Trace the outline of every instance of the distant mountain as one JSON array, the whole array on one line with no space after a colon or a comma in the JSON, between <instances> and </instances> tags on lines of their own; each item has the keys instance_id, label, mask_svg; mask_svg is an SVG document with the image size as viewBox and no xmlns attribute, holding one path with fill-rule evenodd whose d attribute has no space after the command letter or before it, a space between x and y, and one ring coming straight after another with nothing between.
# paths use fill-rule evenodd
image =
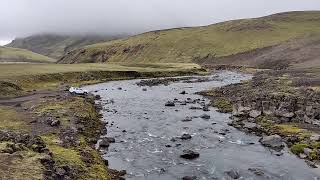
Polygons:
<instances>
[{"instance_id":1,"label":"distant mountain","mask_svg":"<svg viewBox=\"0 0 320 180\"><path fill-rule=\"evenodd\" d=\"M10 44L6 45L8 47L12 47L26 49L36 53L44 55L53 58L58 59L64 55L68 52L81 47L88 45L106 41L113 40L120 38L125 36L118 35L112 36L89 35L77 36L58 35L52 34L41 34L39 35L35 35L24 38L18 38L12 41Z\"/></svg>"},{"instance_id":2,"label":"distant mountain","mask_svg":"<svg viewBox=\"0 0 320 180\"><path fill-rule=\"evenodd\" d=\"M59 60L59 63L107 62L153 63L154 62L160 63L175 62L192 62L212 64L235 63L266 67L268 66L267 60L279 61L283 60L295 62L302 59L307 60L309 58L302 58L304 45L308 45L308 50L313 51L311 59L317 58L317 53L320 36L320 11L302 11L298 12L291 12L281 13L259 18L236 20L224 22L203 27L181 28L148 32L125 39L123 39L91 45L72 51ZM288 53L285 58L278 48ZM273 57L271 53L276 53L277 57ZM243 63L237 59L237 57L242 58ZM294 47L301 48L295 52ZM299 52L300 55L293 56ZM245 58L251 58L251 61ZM259 59L255 57L259 55Z\"/></svg>"},{"instance_id":3,"label":"distant mountain","mask_svg":"<svg viewBox=\"0 0 320 180\"><path fill-rule=\"evenodd\" d=\"M24 62L43 63L52 63L56 62L56 60L30 51L23 49L6 47L0 46L0 62Z\"/></svg>"}]
</instances>

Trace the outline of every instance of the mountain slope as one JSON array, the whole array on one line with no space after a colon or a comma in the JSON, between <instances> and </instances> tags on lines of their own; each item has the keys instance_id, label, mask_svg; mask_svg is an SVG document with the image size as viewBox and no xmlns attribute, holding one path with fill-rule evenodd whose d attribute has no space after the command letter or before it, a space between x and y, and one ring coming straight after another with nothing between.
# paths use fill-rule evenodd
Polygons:
<instances>
[{"instance_id":1,"label":"mountain slope","mask_svg":"<svg viewBox=\"0 0 320 180\"><path fill-rule=\"evenodd\" d=\"M47 56L53 58L58 59L70 51L87 45L103 42L116 39L123 36L97 36L99 35L75 36L60 35L50 34L42 34L38 35L31 36L24 38L19 38L14 40L14 41L7 45L7 47L12 47L25 49Z\"/></svg>"},{"instance_id":2,"label":"mountain slope","mask_svg":"<svg viewBox=\"0 0 320 180\"><path fill-rule=\"evenodd\" d=\"M27 62L46 63L51 63L56 62L56 60L39 54L23 49L16 48L4 47L0 46L0 62Z\"/></svg>"},{"instance_id":3,"label":"mountain slope","mask_svg":"<svg viewBox=\"0 0 320 180\"><path fill-rule=\"evenodd\" d=\"M60 63L100 62L133 62L137 63L142 62L147 63L158 62L197 62L206 57L210 56L216 58L225 57L253 50L258 48L262 48L277 45L293 39L310 35L317 36L320 34L320 11L308 11L304 12L294 12L282 13L259 18L238 20L225 22L203 27L185 28L179 28L167 30L155 31L142 34L125 39L96 44L84 47L71 52L59 60Z\"/></svg>"}]
</instances>

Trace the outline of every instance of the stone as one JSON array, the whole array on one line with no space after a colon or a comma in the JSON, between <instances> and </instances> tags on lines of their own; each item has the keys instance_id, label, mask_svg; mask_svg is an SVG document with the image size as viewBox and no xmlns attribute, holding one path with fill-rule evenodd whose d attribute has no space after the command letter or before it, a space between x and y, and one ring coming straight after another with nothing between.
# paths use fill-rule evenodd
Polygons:
<instances>
[{"instance_id":1,"label":"stone","mask_svg":"<svg viewBox=\"0 0 320 180\"><path fill-rule=\"evenodd\" d=\"M180 94L184 95L187 94L186 91L182 91Z\"/></svg>"},{"instance_id":2,"label":"stone","mask_svg":"<svg viewBox=\"0 0 320 180\"><path fill-rule=\"evenodd\" d=\"M110 143L115 143L115 138L109 137L105 137L101 140L106 141Z\"/></svg>"},{"instance_id":3,"label":"stone","mask_svg":"<svg viewBox=\"0 0 320 180\"><path fill-rule=\"evenodd\" d=\"M317 167L316 163L309 160L305 160L306 164L310 167L313 168L317 168Z\"/></svg>"},{"instance_id":4,"label":"stone","mask_svg":"<svg viewBox=\"0 0 320 180\"><path fill-rule=\"evenodd\" d=\"M312 152L313 152L312 149L308 148L304 148L303 150L304 154L305 154L309 157L310 157Z\"/></svg>"},{"instance_id":5,"label":"stone","mask_svg":"<svg viewBox=\"0 0 320 180\"><path fill-rule=\"evenodd\" d=\"M229 171L224 172L233 179L239 179L240 177L240 175L238 171L233 169Z\"/></svg>"},{"instance_id":6,"label":"stone","mask_svg":"<svg viewBox=\"0 0 320 180\"><path fill-rule=\"evenodd\" d=\"M209 108L209 106L204 106L203 109L203 111L210 111Z\"/></svg>"},{"instance_id":7,"label":"stone","mask_svg":"<svg viewBox=\"0 0 320 180\"><path fill-rule=\"evenodd\" d=\"M62 168L58 167L60 168L57 168L55 169L55 173L60 176L64 176L67 172Z\"/></svg>"},{"instance_id":8,"label":"stone","mask_svg":"<svg viewBox=\"0 0 320 180\"><path fill-rule=\"evenodd\" d=\"M195 176L185 176L181 179L184 180L196 180L198 178Z\"/></svg>"},{"instance_id":9,"label":"stone","mask_svg":"<svg viewBox=\"0 0 320 180\"><path fill-rule=\"evenodd\" d=\"M189 134L184 134L179 138L183 140L188 140L192 138L193 137Z\"/></svg>"},{"instance_id":10,"label":"stone","mask_svg":"<svg viewBox=\"0 0 320 180\"><path fill-rule=\"evenodd\" d=\"M171 101L169 101L165 103L165 106L171 107L175 106L175 103Z\"/></svg>"},{"instance_id":11,"label":"stone","mask_svg":"<svg viewBox=\"0 0 320 180\"><path fill-rule=\"evenodd\" d=\"M200 154L191 150L183 150L183 154L179 156L182 158L191 160L194 159L198 158L200 155Z\"/></svg>"},{"instance_id":12,"label":"stone","mask_svg":"<svg viewBox=\"0 0 320 180\"><path fill-rule=\"evenodd\" d=\"M260 176L264 175L264 174L263 170L262 170L258 168L249 168L248 170L254 173L255 175Z\"/></svg>"},{"instance_id":13,"label":"stone","mask_svg":"<svg viewBox=\"0 0 320 180\"><path fill-rule=\"evenodd\" d=\"M255 118L259 117L262 113L260 112L262 111L255 110L251 110L249 114L250 117Z\"/></svg>"},{"instance_id":14,"label":"stone","mask_svg":"<svg viewBox=\"0 0 320 180\"><path fill-rule=\"evenodd\" d=\"M320 135L318 134L313 134L312 136L311 134L310 140L313 141L320 141Z\"/></svg>"},{"instance_id":15,"label":"stone","mask_svg":"<svg viewBox=\"0 0 320 180\"><path fill-rule=\"evenodd\" d=\"M205 119L210 119L211 118L210 115L204 114L200 116L200 118Z\"/></svg>"},{"instance_id":16,"label":"stone","mask_svg":"<svg viewBox=\"0 0 320 180\"><path fill-rule=\"evenodd\" d=\"M284 146L282 138L278 135L272 135L270 136L263 136L260 140L261 144L267 147L273 148L274 149L281 150Z\"/></svg>"}]
</instances>

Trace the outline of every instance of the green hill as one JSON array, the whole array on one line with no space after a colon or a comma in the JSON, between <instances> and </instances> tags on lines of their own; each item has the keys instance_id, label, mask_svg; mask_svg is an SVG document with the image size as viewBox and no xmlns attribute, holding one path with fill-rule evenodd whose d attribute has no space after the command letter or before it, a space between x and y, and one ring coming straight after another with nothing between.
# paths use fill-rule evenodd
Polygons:
<instances>
[{"instance_id":1,"label":"green hill","mask_svg":"<svg viewBox=\"0 0 320 180\"><path fill-rule=\"evenodd\" d=\"M23 49L16 48L4 47L0 46L0 62L25 62L44 63L51 63L56 62L56 60L30 51Z\"/></svg>"},{"instance_id":2,"label":"green hill","mask_svg":"<svg viewBox=\"0 0 320 180\"><path fill-rule=\"evenodd\" d=\"M248 52L254 50L278 45L294 39L313 36L318 37L320 33L320 11L306 11L302 12L293 12L281 13L259 18L236 20L220 23L202 27L182 28L155 31L142 34L125 39L118 40L91 45L72 51L58 61L61 63L101 62L115 62L148 63L187 62L202 62L206 59L219 59L241 53Z\"/></svg>"},{"instance_id":3,"label":"green hill","mask_svg":"<svg viewBox=\"0 0 320 180\"><path fill-rule=\"evenodd\" d=\"M114 40L123 36L117 35L119 36L85 35L76 35L72 36L68 35L45 34L38 34L40 35L35 35L23 38L17 38L11 43L5 46L26 49L36 53L44 55L53 58L58 59L64 55L68 52L75 49L88 45L111 40Z\"/></svg>"}]
</instances>

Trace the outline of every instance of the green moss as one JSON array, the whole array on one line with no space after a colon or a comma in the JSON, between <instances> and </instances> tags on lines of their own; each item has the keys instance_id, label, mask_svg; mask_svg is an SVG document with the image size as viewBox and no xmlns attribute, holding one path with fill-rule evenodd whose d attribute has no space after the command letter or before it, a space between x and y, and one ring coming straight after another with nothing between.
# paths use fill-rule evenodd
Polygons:
<instances>
[{"instance_id":1,"label":"green moss","mask_svg":"<svg viewBox=\"0 0 320 180\"><path fill-rule=\"evenodd\" d=\"M49 149L53 154L54 160L59 164L64 165L62 164L67 164L77 166L84 166L84 164L82 160L81 161L81 156L78 151L72 148L66 148L62 146L60 140L58 136L54 134L50 134L48 135L42 136L42 138L46 143Z\"/></svg>"},{"instance_id":2,"label":"green moss","mask_svg":"<svg viewBox=\"0 0 320 180\"><path fill-rule=\"evenodd\" d=\"M275 125L276 128L283 134L289 135L294 134L299 134L306 131L306 130L301 129L298 127L294 125L288 124L278 124L280 125Z\"/></svg>"},{"instance_id":3,"label":"green moss","mask_svg":"<svg viewBox=\"0 0 320 180\"><path fill-rule=\"evenodd\" d=\"M218 108L220 111L227 112L232 112L233 108L233 106L231 102L228 99L222 98L218 99L217 99L213 101L213 106Z\"/></svg>"},{"instance_id":4,"label":"green moss","mask_svg":"<svg viewBox=\"0 0 320 180\"><path fill-rule=\"evenodd\" d=\"M291 150L294 154L299 155L299 154L304 152L304 148L307 148L309 146L306 144L302 144L296 143L298 144L294 144L291 148Z\"/></svg>"},{"instance_id":5,"label":"green moss","mask_svg":"<svg viewBox=\"0 0 320 180\"><path fill-rule=\"evenodd\" d=\"M315 160L319 159L319 153L315 150L313 150L310 154L310 159Z\"/></svg>"}]
</instances>

